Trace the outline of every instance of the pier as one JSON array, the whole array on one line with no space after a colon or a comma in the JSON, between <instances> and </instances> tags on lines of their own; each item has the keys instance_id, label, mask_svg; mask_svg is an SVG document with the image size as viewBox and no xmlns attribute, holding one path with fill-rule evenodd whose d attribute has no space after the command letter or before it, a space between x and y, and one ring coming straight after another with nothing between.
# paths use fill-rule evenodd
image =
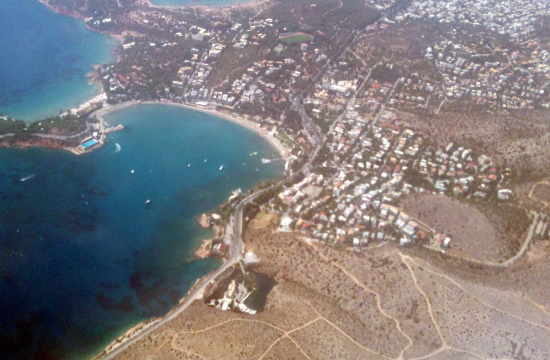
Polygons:
<instances>
[{"instance_id":1,"label":"pier","mask_svg":"<svg viewBox=\"0 0 550 360\"><path fill-rule=\"evenodd\" d=\"M263 164L268 164L278 161L285 160L282 158L278 158L272 159L262 158L261 161Z\"/></svg>"},{"instance_id":2,"label":"pier","mask_svg":"<svg viewBox=\"0 0 550 360\"><path fill-rule=\"evenodd\" d=\"M91 137L85 139L76 147L68 149L74 154L77 155L81 155L92 151L102 146L105 142L106 136L107 134L123 130L124 126L121 124L111 127L106 127L106 122L101 118L99 118L99 127L98 132L94 132Z\"/></svg>"},{"instance_id":3,"label":"pier","mask_svg":"<svg viewBox=\"0 0 550 360\"><path fill-rule=\"evenodd\" d=\"M276 161L280 161L285 159L281 158L273 159L264 159L266 158L262 159L262 164L270 164Z\"/></svg>"},{"instance_id":4,"label":"pier","mask_svg":"<svg viewBox=\"0 0 550 360\"><path fill-rule=\"evenodd\" d=\"M119 131L124 130L124 126L121 124L118 125L113 127L106 128L105 130L105 134L109 134L110 133Z\"/></svg>"}]
</instances>

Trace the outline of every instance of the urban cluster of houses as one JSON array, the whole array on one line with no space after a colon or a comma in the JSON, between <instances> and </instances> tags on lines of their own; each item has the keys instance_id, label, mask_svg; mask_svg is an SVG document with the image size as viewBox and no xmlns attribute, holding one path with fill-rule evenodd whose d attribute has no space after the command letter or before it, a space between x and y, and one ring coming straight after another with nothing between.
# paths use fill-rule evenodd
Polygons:
<instances>
[{"instance_id":1,"label":"urban cluster of houses","mask_svg":"<svg viewBox=\"0 0 550 360\"><path fill-rule=\"evenodd\" d=\"M437 247L447 248L451 237L441 234L397 208L400 197L412 192L430 192L476 200L503 201L512 199L514 194L507 185L507 170L494 165L490 158L458 145L435 146L425 136L403 126L391 108L429 109L432 99L455 101L464 100L497 109L529 109L536 106L549 107L547 85L550 74L550 54L533 41L541 15L548 14L549 4L544 0L448 0L412 1L406 11L394 19L398 22L420 19L442 23L466 24L484 31L508 36L516 46L515 50L470 42L467 38L442 38L423 51L424 59L433 64L434 78L418 72L393 76L395 60L370 52L372 59L355 55L363 65L351 66L345 56L329 66L318 79L314 77L325 65L329 51L321 41L305 41L297 48L287 41L293 35L279 32L277 19L258 19L232 24L221 30L192 25L158 11L134 12L129 16L151 31L168 23L169 34L162 34L166 41L156 41L133 39L122 45L121 55L132 59L136 53L155 62L155 68L170 69L167 82L154 89L157 96L195 103L201 106L219 105L236 109L258 104L277 104L291 101L303 90L308 80L313 78L317 81L304 95L304 103L310 107L309 115L326 122L329 129L325 155L316 169L300 182L282 191L277 198L286 206L281 226L303 231L313 237L331 243L343 243L359 248L374 240L398 240L403 244L422 240ZM146 88L152 80L143 74L145 65L136 64L129 67L105 67L100 71L114 96L132 93L136 87ZM263 58L225 75L225 80L213 85L210 80L218 61L226 56L229 48L257 51ZM202 43L190 49L191 57L183 59L158 56L182 45L181 37ZM390 27L394 22L387 20L371 25L367 30L371 32ZM394 0L370 0L371 4L382 10L392 5ZM313 29L315 36L321 38L324 34ZM370 76L375 69L377 76Z\"/></svg>"},{"instance_id":2,"label":"urban cluster of houses","mask_svg":"<svg viewBox=\"0 0 550 360\"><path fill-rule=\"evenodd\" d=\"M313 105L312 112L312 116L323 117L332 117L343 114L345 107L351 96L358 91L361 81L355 72L350 70L347 62L341 62L329 69L304 100L305 103ZM383 93L388 89L385 86L378 94L369 96L365 93L365 101L361 101L362 96L357 96L356 104L361 104L374 107L367 109L366 113L374 113L378 108L375 103L380 104L387 92ZM358 113L351 113L350 116L357 117ZM380 88L381 84L376 83L375 87Z\"/></svg>"},{"instance_id":3,"label":"urban cluster of houses","mask_svg":"<svg viewBox=\"0 0 550 360\"><path fill-rule=\"evenodd\" d=\"M212 105L224 106L233 108L238 105L245 105L260 102L268 102L275 104L287 101L294 89L293 85L307 78L307 72L303 67L305 63L322 54L318 48L308 49L307 44L301 44L302 57L295 58L289 57L279 60L270 60L267 51L265 58L252 64L226 87L221 84L215 84L210 88L205 82L217 60L223 53L225 45L214 43L210 49L204 50L202 54L197 52L192 60L186 60L187 65L184 69L186 74L177 73L177 78L171 84L177 89L183 89L181 98L189 102L198 101L209 101ZM261 42L268 36L275 37L279 36L278 30L273 27L278 21L269 19L255 20L250 22L246 29L241 23L235 23L230 29L228 34L233 39L228 43L237 48L245 48L249 46L259 47ZM273 48L273 53L279 55L287 48L281 40Z\"/></svg>"},{"instance_id":4,"label":"urban cluster of houses","mask_svg":"<svg viewBox=\"0 0 550 360\"><path fill-rule=\"evenodd\" d=\"M393 113L386 110L382 118L389 120L373 123L361 118L346 117L338 121L332 128L327 141L328 153L316 170L294 185L281 191L278 197L283 206L279 209L283 214L281 225L284 229L298 230L316 239L330 243L348 245L359 249L372 241L396 240L403 244L417 242L440 249L446 249L451 241L450 236L442 234L408 215L397 207L400 199L406 194L427 192L465 198L485 200L510 200L513 196L512 190L506 186L506 171L496 167L486 155L475 156L471 150L451 143L444 148L435 146L423 135L401 126Z\"/></svg>"},{"instance_id":5,"label":"urban cluster of houses","mask_svg":"<svg viewBox=\"0 0 550 360\"><path fill-rule=\"evenodd\" d=\"M443 94L448 99L466 99L480 105L485 105L492 109L533 109L536 105L547 103L548 98L544 89L546 84L537 81L538 72L519 67L511 67L509 61L513 62L518 60L518 51L513 52L509 57L507 53L499 49L496 53L501 56L495 56L496 49L487 49L481 52L464 44L459 40L444 40L426 50L426 56L434 61L435 65L443 78Z\"/></svg>"},{"instance_id":6,"label":"urban cluster of houses","mask_svg":"<svg viewBox=\"0 0 550 360\"><path fill-rule=\"evenodd\" d=\"M155 41L134 39L122 45L122 58L127 51L130 59L137 54L161 72L166 71L174 66L171 80L151 90L151 69L144 69L144 64L134 64L132 68L115 69L103 74L108 85L110 101L124 101L146 94L150 96L188 102L205 101L218 105L246 110L251 104L276 105L293 98L324 64L330 50L322 40L324 34L317 29L311 29L309 36L316 41L303 40L298 54L293 46L291 53L286 52L290 45L285 40L285 34L277 19L267 18L236 22L219 27L227 18L212 22L210 27L187 23L185 15L158 9L143 9L130 12L122 21L130 21L137 31L154 35ZM441 77L427 80L426 74L402 74L394 95L388 99L387 105L401 109L428 110L431 105L438 106L445 98L451 102L464 100L493 109L530 109L536 107L550 107L547 85L550 77L550 53L533 40L538 34L541 17L549 13L548 4L545 0L473 1L452 0L440 1L412 1L394 20L398 23L419 19L446 24L464 25L480 29L479 42L466 38L441 38L423 51ZM317 83L309 97L315 102L314 112L320 117L324 108L336 115L345 110L343 104L357 86L361 71L342 62L331 67L326 76ZM208 81L218 61L225 57L227 46L239 49L255 48L265 57L244 70L227 77L228 82L213 83ZM360 94L358 101L367 101L370 114L377 107L378 95L385 96L393 86L394 79L389 80L378 77L365 97ZM191 58L173 60L162 60L163 49L181 47L187 39L202 44L191 49ZM490 40L492 35L508 36L514 48L508 49L485 40ZM394 26L392 20L376 22L367 29L367 33ZM394 4L395 0L372 0L368 3L382 11ZM393 61L382 59L380 66L393 67ZM365 64L371 61L366 57L360 60ZM102 23L105 19L94 19Z\"/></svg>"},{"instance_id":7,"label":"urban cluster of houses","mask_svg":"<svg viewBox=\"0 0 550 360\"><path fill-rule=\"evenodd\" d=\"M458 109L465 103L480 108L492 110L506 110L550 108L550 96L548 86L550 78L550 51L540 46L540 37L543 32L543 17L548 15L550 6L546 0L475 1L448 0L444 1L414 1L393 21L387 19L369 26L366 31L375 35L383 31L391 37L392 26L410 26L415 27L414 23L427 21L441 26L445 35L438 35L437 40L424 49L425 58L434 65L435 73L431 69L420 74L404 75L403 88L398 87L395 97L388 100L388 105L407 111L411 110L425 112L437 109L444 99L447 105ZM410 65L409 59L395 60L402 68ZM415 78L430 84L414 86ZM413 88L405 87L412 78Z\"/></svg>"},{"instance_id":8,"label":"urban cluster of houses","mask_svg":"<svg viewBox=\"0 0 550 360\"><path fill-rule=\"evenodd\" d=\"M410 75L401 77L398 84L394 97L388 100L388 104L405 111L422 109L426 111L428 108L428 103L432 95L439 86L436 82L422 79L418 73L414 73Z\"/></svg>"},{"instance_id":9,"label":"urban cluster of houses","mask_svg":"<svg viewBox=\"0 0 550 360\"><path fill-rule=\"evenodd\" d=\"M444 95L452 99L456 99L469 95L474 101L492 108L505 109L531 109L538 106L546 108L550 107L550 102L546 87L550 78L550 53L536 41L536 36L540 36L540 25L544 16L549 16L550 4L545 0L486 0L482 1L468 0L457 0L435 1L413 1L404 14L397 17L397 21L422 18L445 24L465 24L479 31L479 38L465 43L466 39L456 38L443 39L426 50L426 56L434 61L444 77ZM504 41L496 44L490 39L495 36L510 39L510 47L506 49Z\"/></svg>"}]
</instances>

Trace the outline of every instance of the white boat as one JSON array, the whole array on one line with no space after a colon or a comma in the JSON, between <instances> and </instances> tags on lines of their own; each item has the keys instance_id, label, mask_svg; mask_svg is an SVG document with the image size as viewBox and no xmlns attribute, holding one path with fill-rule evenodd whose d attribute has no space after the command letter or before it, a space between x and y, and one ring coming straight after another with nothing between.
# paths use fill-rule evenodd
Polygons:
<instances>
[{"instance_id":1,"label":"white boat","mask_svg":"<svg viewBox=\"0 0 550 360\"><path fill-rule=\"evenodd\" d=\"M204 163L208 162L207 161L207 159L204 159Z\"/></svg>"},{"instance_id":2,"label":"white boat","mask_svg":"<svg viewBox=\"0 0 550 360\"><path fill-rule=\"evenodd\" d=\"M147 206L148 205L152 202L151 201L150 199L147 199L144 204Z\"/></svg>"},{"instance_id":3,"label":"white boat","mask_svg":"<svg viewBox=\"0 0 550 360\"><path fill-rule=\"evenodd\" d=\"M35 174L31 174L33 175L30 175L26 177L21 178L20 181L23 182L24 182L33 178L37 175Z\"/></svg>"},{"instance_id":4,"label":"white boat","mask_svg":"<svg viewBox=\"0 0 550 360\"><path fill-rule=\"evenodd\" d=\"M191 164L188 164L187 167L190 168L191 166Z\"/></svg>"},{"instance_id":5,"label":"white boat","mask_svg":"<svg viewBox=\"0 0 550 360\"><path fill-rule=\"evenodd\" d=\"M129 172L132 174L136 173L135 172L135 170L133 169Z\"/></svg>"},{"instance_id":6,"label":"white boat","mask_svg":"<svg viewBox=\"0 0 550 360\"><path fill-rule=\"evenodd\" d=\"M220 165L219 171L222 171L224 167L223 164L221 167Z\"/></svg>"},{"instance_id":7,"label":"white boat","mask_svg":"<svg viewBox=\"0 0 550 360\"><path fill-rule=\"evenodd\" d=\"M121 147L119 143L115 143L115 148L116 146L115 153L117 153L121 151Z\"/></svg>"}]
</instances>

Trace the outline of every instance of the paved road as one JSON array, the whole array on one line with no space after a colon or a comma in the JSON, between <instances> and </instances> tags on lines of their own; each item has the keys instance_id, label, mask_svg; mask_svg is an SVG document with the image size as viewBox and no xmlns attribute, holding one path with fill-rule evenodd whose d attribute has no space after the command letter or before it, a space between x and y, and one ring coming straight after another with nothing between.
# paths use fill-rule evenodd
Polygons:
<instances>
[{"instance_id":1,"label":"paved road","mask_svg":"<svg viewBox=\"0 0 550 360\"><path fill-rule=\"evenodd\" d=\"M32 134L31 135L43 138L65 140L78 137L90 132L90 126L88 122L86 122L86 129L78 133L70 135L58 135L42 134L38 133Z\"/></svg>"},{"instance_id":2,"label":"paved road","mask_svg":"<svg viewBox=\"0 0 550 360\"><path fill-rule=\"evenodd\" d=\"M535 212L531 212L535 215L531 226L524 242L519 252L513 257L502 263L495 264L498 266L505 267L512 265L523 256L528 249L532 239L536 227L538 223L540 218L540 214Z\"/></svg>"},{"instance_id":3,"label":"paved road","mask_svg":"<svg viewBox=\"0 0 550 360\"><path fill-rule=\"evenodd\" d=\"M496 262L480 260L451 253L447 252L444 254L447 256L472 263L475 263L484 266L503 268L507 268L511 266L521 258L523 257L529 248L534 234L535 229L540 219L540 214L532 211L531 213L534 215L533 221L523 244L518 253L511 258L503 262ZM430 247L424 244L423 247L431 251L440 252L440 250Z\"/></svg>"},{"instance_id":4,"label":"paved road","mask_svg":"<svg viewBox=\"0 0 550 360\"><path fill-rule=\"evenodd\" d=\"M44 138L63 140L65 140L78 137L90 132L90 126L88 122L86 122L86 129L78 133L70 135L58 135L44 134L36 133L30 134L28 135ZM0 135L0 138L9 137L16 135L13 133L7 133L9 134Z\"/></svg>"}]
</instances>

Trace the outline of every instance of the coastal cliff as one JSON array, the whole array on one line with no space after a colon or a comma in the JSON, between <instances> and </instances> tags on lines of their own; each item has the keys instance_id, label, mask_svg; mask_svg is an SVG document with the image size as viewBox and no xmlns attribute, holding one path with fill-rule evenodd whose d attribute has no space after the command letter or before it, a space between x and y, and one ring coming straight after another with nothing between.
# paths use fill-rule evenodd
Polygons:
<instances>
[{"instance_id":1,"label":"coastal cliff","mask_svg":"<svg viewBox=\"0 0 550 360\"><path fill-rule=\"evenodd\" d=\"M98 122L93 119L87 118L85 114L81 115L77 115L67 114L67 115L52 117L32 122L28 124L21 120L17 120L7 116L0 117L0 147L18 147L22 148L31 147L38 147L59 149L63 149L71 151L80 145L83 140L90 137L94 134L102 135L105 130L102 122Z\"/></svg>"},{"instance_id":2,"label":"coastal cliff","mask_svg":"<svg viewBox=\"0 0 550 360\"><path fill-rule=\"evenodd\" d=\"M7 137L0 139L0 147L11 147L24 148L37 147L53 149L65 149L71 148L78 145L78 142L72 141L63 140L47 138L39 138L41 137L23 139L14 137Z\"/></svg>"}]
</instances>

